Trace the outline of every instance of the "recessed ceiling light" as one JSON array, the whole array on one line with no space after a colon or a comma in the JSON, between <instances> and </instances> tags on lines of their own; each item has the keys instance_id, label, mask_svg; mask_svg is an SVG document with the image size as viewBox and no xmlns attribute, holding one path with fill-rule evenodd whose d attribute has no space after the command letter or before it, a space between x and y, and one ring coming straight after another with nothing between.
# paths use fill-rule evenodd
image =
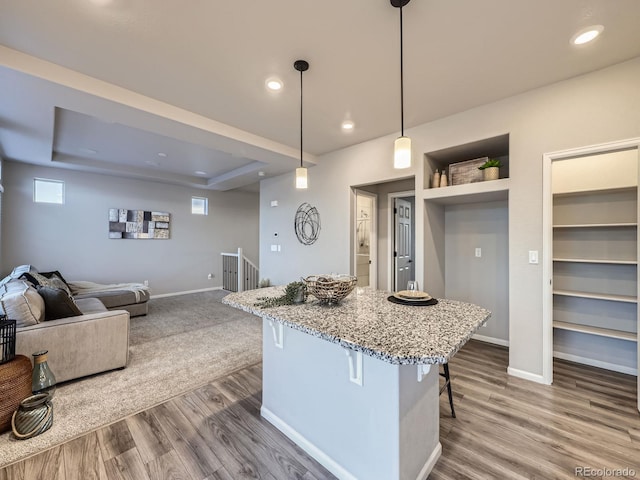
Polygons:
<instances>
[{"instance_id":1,"label":"recessed ceiling light","mask_svg":"<svg viewBox=\"0 0 640 480\"><path fill-rule=\"evenodd\" d=\"M352 131L354 128L354 122L350 120L345 120L342 124L342 130L347 131Z\"/></svg>"},{"instance_id":2,"label":"recessed ceiling light","mask_svg":"<svg viewBox=\"0 0 640 480\"><path fill-rule=\"evenodd\" d=\"M571 44L578 45L585 44L592 41L600 35L605 28L601 25L593 25L582 29L575 34L571 39Z\"/></svg>"},{"instance_id":3,"label":"recessed ceiling light","mask_svg":"<svg viewBox=\"0 0 640 480\"><path fill-rule=\"evenodd\" d=\"M163 152L159 152L157 155L160 157L167 157L167 154Z\"/></svg>"},{"instance_id":4,"label":"recessed ceiling light","mask_svg":"<svg viewBox=\"0 0 640 480\"><path fill-rule=\"evenodd\" d=\"M265 176L265 172L263 171L259 171L258 174L259 177L263 177Z\"/></svg>"},{"instance_id":5,"label":"recessed ceiling light","mask_svg":"<svg viewBox=\"0 0 640 480\"><path fill-rule=\"evenodd\" d=\"M271 91L276 92L282 89L283 85L283 83L280 79L273 77L270 78L265 81L266 88Z\"/></svg>"},{"instance_id":6,"label":"recessed ceiling light","mask_svg":"<svg viewBox=\"0 0 640 480\"><path fill-rule=\"evenodd\" d=\"M198 170L198 171L193 172L197 175L207 175L207 173L203 171Z\"/></svg>"}]
</instances>

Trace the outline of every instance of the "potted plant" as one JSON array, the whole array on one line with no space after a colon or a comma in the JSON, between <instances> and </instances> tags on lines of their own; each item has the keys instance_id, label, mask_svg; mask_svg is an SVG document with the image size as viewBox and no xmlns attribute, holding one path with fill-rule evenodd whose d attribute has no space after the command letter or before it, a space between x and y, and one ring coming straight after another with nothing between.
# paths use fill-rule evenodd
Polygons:
<instances>
[{"instance_id":1,"label":"potted plant","mask_svg":"<svg viewBox=\"0 0 640 480\"><path fill-rule=\"evenodd\" d=\"M484 180L495 180L499 179L499 169L502 165L499 159L492 159L490 158L482 165L478 168L483 171Z\"/></svg>"}]
</instances>

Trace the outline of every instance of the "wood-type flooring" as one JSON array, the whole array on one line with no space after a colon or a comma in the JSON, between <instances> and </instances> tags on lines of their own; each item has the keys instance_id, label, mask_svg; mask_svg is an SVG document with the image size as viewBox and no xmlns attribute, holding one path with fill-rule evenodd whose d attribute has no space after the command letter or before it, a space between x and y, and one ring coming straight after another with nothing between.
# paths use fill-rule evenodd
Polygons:
<instances>
[{"instance_id":1,"label":"wood-type flooring","mask_svg":"<svg viewBox=\"0 0 640 480\"><path fill-rule=\"evenodd\" d=\"M562 361L555 361L553 386L546 386L507 376L508 350L472 340L454 358L450 364L457 419L451 419L446 393L440 399L440 434L443 452L429 479L558 479L595 478L640 478L640 415L636 407L636 378ZM259 415L261 391L261 366L257 364L217 380L204 387L0 470L0 480L112 479L143 480L167 479L196 480L260 479L277 480L293 479L310 480L335 478Z\"/></svg>"}]
</instances>

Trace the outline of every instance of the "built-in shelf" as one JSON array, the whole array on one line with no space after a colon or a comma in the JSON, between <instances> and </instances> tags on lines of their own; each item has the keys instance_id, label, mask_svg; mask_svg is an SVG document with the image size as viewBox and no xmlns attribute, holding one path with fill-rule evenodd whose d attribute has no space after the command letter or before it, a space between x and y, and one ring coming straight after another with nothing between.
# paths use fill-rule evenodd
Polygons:
<instances>
[{"instance_id":1,"label":"built-in shelf","mask_svg":"<svg viewBox=\"0 0 640 480\"><path fill-rule=\"evenodd\" d=\"M636 223L601 223L599 224L577 224L555 225L553 227L554 229L587 228L611 228L632 227L636 227L639 225Z\"/></svg>"},{"instance_id":2,"label":"built-in shelf","mask_svg":"<svg viewBox=\"0 0 640 480\"><path fill-rule=\"evenodd\" d=\"M599 259L590 259L568 258L553 258L554 263L555 262L580 263L601 264L624 265L637 265L638 263L637 261L625 260Z\"/></svg>"},{"instance_id":3,"label":"built-in shelf","mask_svg":"<svg viewBox=\"0 0 640 480\"><path fill-rule=\"evenodd\" d=\"M586 292L573 291L563 290L555 290L554 288L553 293L555 295L583 298L604 300L628 303L637 303L637 297L630 296L624 295L606 294Z\"/></svg>"},{"instance_id":4,"label":"built-in shelf","mask_svg":"<svg viewBox=\"0 0 640 480\"><path fill-rule=\"evenodd\" d=\"M423 191L424 200L440 204L447 205L504 200L508 199L509 182L508 178L496 180L436 188L427 189Z\"/></svg>"},{"instance_id":5,"label":"built-in shelf","mask_svg":"<svg viewBox=\"0 0 640 480\"><path fill-rule=\"evenodd\" d=\"M638 337L637 333L616 330L604 328L558 321L553 321L553 327L557 329L573 331L583 333L618 339L626 340L636 342L638 341Z\"/></svg>"},{"instance_id":6,"label":"built-in shelf","mask_svg":"<svg viewBox=\"0 0 640 480\"><path fill-rule=\"evenodd\" d=\"M616 192L636 192L637 186L633 186L625 186L614 188L610 188L606 187L594 189L587 189L570 191L556 192L552 193L554 197L560 197L582 195L589 195L589 196L601 194L610 194Z\"/></svg>"}]
</instances>

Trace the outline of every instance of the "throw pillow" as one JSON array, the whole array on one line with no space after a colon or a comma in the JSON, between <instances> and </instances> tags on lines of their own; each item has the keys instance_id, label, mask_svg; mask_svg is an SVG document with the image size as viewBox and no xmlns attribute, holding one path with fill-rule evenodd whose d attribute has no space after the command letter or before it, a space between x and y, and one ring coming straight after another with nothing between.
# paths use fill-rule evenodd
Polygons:
<instances>
[{"instance_id":1,"label":"throw pillow","mask_svg":"<svg viewBox=\"0 0 640 480\"><path fill-rule=\"evenodd\" d=\"M62 289L66 291L68 295L71 295L71 291L67 283L56 275L54 272L48 272L52 275L48 277L41 273L31 272L29 273L25 273L20 277L27 280L32 283L35 287L40 286L46 286L54 288L58 288Z\"/></svg>"},{"instance_id":2,"label":"throw pillow","mask_svg":"<svg viewBox=\"0 0 640 480\"><path fill-rule=\"evenodd\" d=\"M21 280L13 280L1 286L0 287L0 304L2 311L9 319L16 320L16 327L19 328L34 325L43 320L44 316L45 305L43 299L33 287L26 282Z\"/></svg>"},{"instance_id":3,"label":"throw pillow","mask_svg":"<svg viewBox=\"0 0 640 480\"><path fill-rule=\"evenodd\" d=\"M55 277L59 278L63 283L69 287L69 282L64 278L60 272L56 270L57 271L45 272L39 272L40 274L41 275L49 279Z\"/></svg>"},{"instance_id":4,"label":"throw pillow","mask_svg":"<svg viewBox=\"0 0 640 480\"><path fill-rule=\"evenodd\" d=\"M37 291L44 300L45 308L45 321L53 320L63 318L82 315L82 313L73 300L64 289L56 288L48 286L38 286Z\"/></svg>"}]
</instances>

